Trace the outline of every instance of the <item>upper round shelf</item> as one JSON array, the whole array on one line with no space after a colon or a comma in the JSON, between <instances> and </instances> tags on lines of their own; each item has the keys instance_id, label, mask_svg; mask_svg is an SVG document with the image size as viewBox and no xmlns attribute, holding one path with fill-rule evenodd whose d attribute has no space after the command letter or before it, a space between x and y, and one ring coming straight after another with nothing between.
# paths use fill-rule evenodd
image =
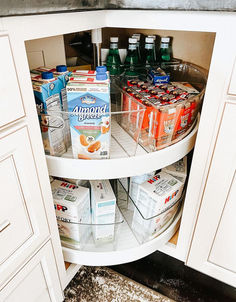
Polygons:
<instances>
[{"instance_id":1,"label":"upper round shelf","mask_svg":"<svg viewBox=\"0 0 236 302\"><path fill-rule=\"evenodd\" d=\"M63 157L46 156L49 174L53 176L60 177L78 179L87 179L91 180L98 179L114 179L139 175L147 173L167 166L177 161L182 158L191 151L194 146L199 122L199 117L195 126L187 136L178 142L161 150L155 152L147 153L144 151L135 153L137 156L99 160L86 160Z\"/></svg>"}]
</instances>

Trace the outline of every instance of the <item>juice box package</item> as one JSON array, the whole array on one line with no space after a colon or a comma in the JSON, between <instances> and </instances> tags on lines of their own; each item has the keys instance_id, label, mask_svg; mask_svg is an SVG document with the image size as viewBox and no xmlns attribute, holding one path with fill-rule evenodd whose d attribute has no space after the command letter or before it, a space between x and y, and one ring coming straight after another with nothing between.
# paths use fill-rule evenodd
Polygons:
<instances>
[{"instance_id":1,"label":"juice box package","mask_svg":"<svg viewBox=\"0 0 236 302\"><path fill-rule=\"evenodd\" d=\"M179 180L184 184L187 176L187 156L185 156L185 157L174 163L162 169L162 171L168 173L173 176Z\"/></svg>"},{"instance_id":2,"label":"juice box package","mask_svg":"<svg viewBox=\"0 0 236 302\"><path fill-rule=\"evenodd\" d=\"M32 74L31 72L31 77L35 99L40 122L45 153L50 155L59 156L66 152L66 148L64 140L63 121L59 113L61 109L60 92L59 82L53 75L51 72L44 72L41 74ZM53 115L53 111L58 112Z\"/></svg>"},{"instance_id":3,"label":"juice box package","mask_svg":"<svg viewBox=\"0 0 236 302\"><path fill-rule=\"evenodd\" d=\"M135 209L132 222L132 228L138 233L143 233L142 228L147 234L147 236L153 236L167 220L168 217L170 217L169 212L174 213L170 209L177 203L181 196L184 184L180 181L171 175L162 171L143 183L138 186L138 193L136 205L139 210ZM175 208L177 209L177 205ZM154 217L151 219L149 218Z\"/></svg>"},{"instance_id":4,"label":"juice box package","mask_svg":"<svg viewBox=\"0 0 236 302\"><path fill-rule=\"evenodd\" d=\"M70 125L72 145L72 149L74 158L89 159L104 159L109 158L110 150L110 82L106 72L102 77L96 75L95 77L82 76L76 77L71 77L67 85L68 112L72 112L70 116Z\"/></svg>"},{"instance_id":5,"label":"juice box package","mask_svg":"<svg viewBox=\"0 0 236 302\"><path fill-rule=\"evenodd\" d=\"M94 180L90 181L91 187L91 205L92 213L93 235L95 243L101 243L111 241L114 239L114 228L116 209L116 198L113 191L111 186L109 180Z\"/></svg>"},{"instance_id":6,"label":"juice box package","mask_svg":"<svg viewBox=\"0 0 236 302\"><path fill-rule=\"evenodd\" d=\"M60 237L61 241L64 246L80 249L81 247L86 241L90 234L91 230L89 224L91 223L90 206L90 200L89 189L84 187L74 185L74 184L63 181L58 180L54 180L51 184L54 203L55 210L56 214Z\"/></svg>"},{"instance_id":7,"label":"juice box package","mask_svg":"<svg viewBox=\"0 0 236 302\"><path fill-rule=\"evenodd\" d=\"M58 81L58 84L60 92L61 110L67 112L68 112L68 107L66 89L67 82L69 81L69 77L71 73L67 70L67 66L65 65L57 65L56 68L43 67L39 67L32 70L30 71L33 73L41 74L43 72L52 72L54 76ZM71 139L70 130L69 115L65 113L61 115L63 119L65 124L64 127L64 137L65 143L67 150L71 145Z\"/></svg>"}]
</instances>

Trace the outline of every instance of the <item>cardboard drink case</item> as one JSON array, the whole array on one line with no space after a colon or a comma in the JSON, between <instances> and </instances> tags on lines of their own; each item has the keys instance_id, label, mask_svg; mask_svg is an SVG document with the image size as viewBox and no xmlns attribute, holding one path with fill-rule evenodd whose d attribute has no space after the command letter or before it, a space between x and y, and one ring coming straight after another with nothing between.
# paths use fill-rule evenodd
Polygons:
<instances>
[{"instance_id":1,"label":"cardboard drink case","mask_svg":"<svg viewBox=\"0 0 236 302\"><path fill-rule=\"evenodd\" d=\"M51 184L54 204L57 220L61 241L64 246L71 247L76 249L80 249L86 241L90 234L91 230L90 226L91 222L90 207L90 202L89 189L69 183L64 181L54 180Z\"/></svg>"}]
</instances>

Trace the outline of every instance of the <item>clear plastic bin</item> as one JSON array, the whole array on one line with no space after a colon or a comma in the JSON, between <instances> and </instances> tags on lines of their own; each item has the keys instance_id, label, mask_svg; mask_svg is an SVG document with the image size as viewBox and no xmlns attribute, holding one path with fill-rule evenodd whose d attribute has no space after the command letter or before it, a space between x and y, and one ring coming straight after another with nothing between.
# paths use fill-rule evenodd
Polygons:
<instances>
[{"instance_id":1,"label":"clear plastic bin","mask_svg":"<svg viewBox=\"0 0 236 302\"><path fill-rule=\"evenodd\" d=\"M74 249L85 251L92 251L95 249L98 251L111 251L117 249L117 237L119 234L119 229L124 222L124 219L118 207L116 206L115 222L103 224L95 224L91 222L91 215L89 220L87 219L84 221L76 222L78 221L66 221L57 217L58 226L60 234L61 242L62 246Z\"/></svg>"},{"instance_id":2,"label":"clear plastic bin","mask_svg":"<svg viewBox=\"0 0 236 302\"><path fill-rule=\"evenodd\" d=\"M144 147L147 152L155 151L164 148L173 144L184 138L192 129L196 121L197 115L200 110L205 90L206 80L206 72L201 68L189 63L183 62L179 64L164 64L163 68L170 77L170 82L187 82L200 92L196 94L191 94L188 98L179 100L172 104L158 102L158 97L149 98L140 92L140 85L127 85L127 77L117 81L117 85L123 88L123 96L121 99L121 108L125 110L128 108L131 109L135 106L135 100L145 105L146 109L141 127L141 133L139 143ZM130 119L125 130L132 135L133 121ZM139 79L133 79L138 83ZM145 93L145 89L141 92Z\"/></svg>"},{"instance_id":3,"label":"clear plastic bin","mask_svg":"<svg viewBox=\"0 0 236 302\"><path fill-rule=\"evenodd\" d=\"M69 123L70 117L75 115L79 117L82 114L62 111L47 111L47 114L42 113L38 113L41 129L45 153L49 155L80 159L93 159L94 155L99 157L101 153L101 158L118 158L135 156L139 141L141 131L141 127L145 110L145 106L136 101L133 102L134 106L129 110L120 110L119 106L117 106L118 100L122 95L120 87L115 96L117 103L111 103L111 113L106 115L108 115L109 125L109 131L111 130L109 154L107 150L103 151L103 145L93 148L95 142L99 141L99 137L103 134L98 133L96 141L90 141L83 145L80 140L80 145L83 151L82 157L77 147L71 146L66 150L65 147L61 148L60 152L54 152L57 141L61 144L62 135L68 134ZM127 130L128 124L132 124L132 127L129 127L129 133ZM79 140L79 134L78 136L78 142Z\"/></svg>"},{"instance_id":4,"label":"clear plastic bin","mask_svg":"<svg viewBox=\"0 0 236 302\"><path fill-rule=\"evenodd\" d=\"M86 219L80 222L74 221L66 221L62 219L57 219L61 238L61 242L63 246L68 248L91 252L104 252L130 249L136 247L161 235L171 224L180 212L184 194L182 196L175 204L164 212L152 217L145 217L138 208L130 197L128 192L124 187L119 180L111 180L111 184L115 193L117 202L115 219L114 223L98 224L91 223L91 214L90 216L90 220ZM154 234L150 230L150 225L154 224L158 225L158 227ZM96 240L96 236L102 233L109 235L103 237L103 239ZM72 240L77 238L77 244ZM67 234L74 234L75 238ZM159 225L157 220L161 221Z\"/></svg>"},{"instance_id":5,"label":"clear plastic bin","mask_svg":"<svg viewBox=\"0 0 236 302\"><path fill-rule=\"evenodd\" d=\"M118 205L122 213L139 243L142 244L153 239L158 236L166 230L171 224L178 213L181 207L184 197L184 192L181 197L174 204L169 207L164 211L154 216L145 216L132 199L129 194L118 179L116 190Z\"/></svg>"}]
</instances>

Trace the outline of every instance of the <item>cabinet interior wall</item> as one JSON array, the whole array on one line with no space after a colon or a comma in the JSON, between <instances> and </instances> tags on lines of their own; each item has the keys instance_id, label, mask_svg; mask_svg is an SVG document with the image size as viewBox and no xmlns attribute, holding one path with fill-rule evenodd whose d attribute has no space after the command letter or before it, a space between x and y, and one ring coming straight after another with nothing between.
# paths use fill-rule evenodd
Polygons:
<instances>
[{"instance_id":1,"label":"cabinet interior wall","mask_svg":"<svg viewBox=\"0 0 236 302\"><path fill-rule=\"evenodd\" d=\"M102 48L109 48L109 38L112 36L119 36L119 48L128 48L128 38L134 33L140 33L145 36L150 35L157 35L157 41L163 36L171 36L173 40L172 48L174 57L193 63L202 67L207 70L209 70L215 39L215 33L205 32L182 31L166 30L138 29L120 28L114 28L106 27L102 29ZM41 65L52 67L59 64L65 64L67 57L75 57L78 55L75 47L69 45L78 33L69 33L71 34L62 35L26 41L25 44L30 69L37 67Z\"/></svg>"}]
</instances>

